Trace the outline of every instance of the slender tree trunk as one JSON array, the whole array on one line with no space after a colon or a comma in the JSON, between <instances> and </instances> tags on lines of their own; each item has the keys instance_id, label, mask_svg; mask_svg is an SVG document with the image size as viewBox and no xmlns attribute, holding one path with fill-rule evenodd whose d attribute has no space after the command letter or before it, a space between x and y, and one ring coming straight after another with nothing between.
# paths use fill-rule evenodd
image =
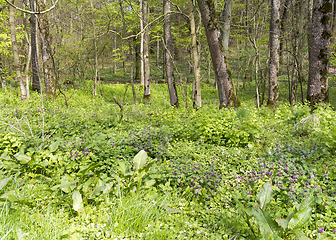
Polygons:
<instances>
[{"instance_id":1,"label":"slender tree trunk","mask_svg":"<svg viewBox=\"0 0 336 240\"><path fill-rule=\"evenodd\" d=\"M144 23L143 16L143 0L140 0L140 60L141 58L140 67L140 86L144 86L145 82L145 77L144 60L144 42L143 21Z\"/></svg>"},{"instance_id":2,"label":"slender tree trunk","mask_svg":"<svg viewBox=\"0 0 336 240\"><path fill-rule=\"evenodd\" d=\"M117 72L117 61L116 56L117 42L117 37L115 33L114 40L114 56L115 54L114 61L114 69L113 67L114 71L114 74L118 73Z\"/></svg>"},{"instance_id":3,"label":"slender tree trunk","mask_svg":"<svg viewBox=\"0 0 336 240\"><path fill-rule=\"evenodd\" d=\"M283 12L281 17L280 32L280 38L281 36L280 43L280 62L283 56L283 46L284 40L286 29L286 24L288 16L289 10L290 0L285 0L284 5L284 7ZM300 1L302 0L298 0Z\"/></svg>"},{"instance_id":4,"label":"slender tree trunk","mask_svg":"<svg viewBox=\"0 0 336 240\"><path fill-rule=\"evenodd\" d=\"M228 51L229 38L230 34L231 15L232 6L233 0L226 0L224 6L222 13L223 24L222 27L222 38L224 47L226 52Z\"/></svg>"},{"instance_id":5,"label":"slender tree trunk","mask_svg":"<svg viewBox=\"0 0 336 240\"><path fill-rule=\"evenodd\" d=\"M236 102L236 106L240 106L240 101L237 96L235 100L236 95L230 69L229 70L226 54L220 34L219 27L216 15L216 11L212 0L198 0L198 4L200 9L209 47L211 56L216 79L217 86L219 95L219 108L231 106Z\"/></svg>"},{"instance_id":6,"label":"slender tree trunk","mask_svg":"<svg viewBox=\"0 0 336 240\"><path fill-rule=\"evenodd\" d=\"M31 44L29 40L28 32L27 27L27 19L25 14L24 23L24 28L26 44L26 48L28 52L27 55L26 60L26 64L24 72L25 76L26 87L27 95L27 99L28 99L30 95L29 92L29 68L31 60Z\"/></svg>"},{"instance_id":7,"label":"slender tree trunk","mask_svg":"<svg viewBox=\"0 0 336 240\"><path fill-rule=\"evenodd\" d=\"M156 60L156 66L159 66L159 62L160 52L160 41L158 37L157 40L157 45Z\"/></svg>"},{"instance_id":8,"label":"slender tree trunk","mask_svg":"<svg viewBox=\"0 0 336 240\"><path fill-rule=\"evenodd\" d=\"M165 52L165 63L167 80L170 99L170 104L173 106L179 107L179 105L177 93L175 85L174 76L173 72L174 72L171 55L173 52L173 41L171 33L171 14L170 16L171 8L171 4L169 0L164 0L163 3L163 10L165 18L164 19L164 43L166 47Z\"/></svg>"},{"instance_id":9,"label":"slender tree trunk","mask_svg":"<svg viewBox=\"0 0 336 240\"><path fill-rule=\"evenodd\" d=\"M194 15L194 10L193 1L189 0L189 12L190 26L192 42L192 52L193 62L194 82L193 92L194 106L192 106L196 109L200 108L202 106L201 97L201 76L200 65L198 56L196 29Z\"/></svg>"},{"instance_id":10,"label":"slender tree trunk","mask_svg":"<svg viewBox=\"0 0 336 240\"><path fill-rule=\"evenodd\" d=\"M145 68L144 75L144 97L145 99L149 99L150 97L150 70L149 51L149 40L150 42L149 35L149 29L147 26L144 31L144 50L143 54L144 62L144 70ZM148 25L148 17L149 11L148 4L147 0L143 0L143 20L146 25Z\"/></svg>"},{"instance_id":11,"label":"slender tree trunk","mask_svg":"<svg viewBox=\"0 0 336 240\"><path fill-rule=\"evenodd\" d=\"M279 85L278 81L279 67L279 50L280 46L279 37L280 32L279 28L280 18L279 14L280 4L280 0L271 0L271 11L270 34L270 54L269 77L269 96L267 105L273 108L277 108L279 100L278 98L279 94Z\"/></svg>"},{"instance_id":12,"label":"slender tree trunk","mask_svg":"<svg viewBox=\"0 0 336 240\"><path fill-rule=\"evenodd\" d=\"M36 91L40 93L41 93L41 86L40 75L38 57L37 37L37 25L36 16L32 13L30 17L31 27L31 40L32 68L32 90ZM30 10L35 12L36 8L36 0L29 0L30 6Z\"/></svg>"},{"instance_id":13,"label":"slender tree trunk","mask_svg":"<svg viewBox=\"0 0 336 240\"><path fill-rule=\"evenodd\" d=\"M314 0L313 4L312 23L310 47L309 49L310 53L309 64L309 75L307 93L307 98L310 102L311 106L322 102L326 103L329 102L328 89L328 77L329 57L330 41L332 33L331 30L332 4L330 0Z\"/></svg>"},{"instance_id":14,"label":"slender tree trunk","mask_svg":"<svg viewBox=\"0 0 336 240\"><path fill-rule=\"evenodd\" d=\"M4 76L3 67L2 60L0 57L0 77L1 85L2 89L6 90L6 84Z\"/></svg>"},{"instance_id":15,"label":"slender tree trunk","mask_svg":"<svg viewBox=\"0 0 336 240\"><path fill-rule=\"evenodd\" d=\"M94 79L93 96L96 96L97 94L98 76L98 67L99 69L98 60L97 47L96 32L95 25L94 12L94 8L92 0L90 0L91 9L92 13L91 16L91 20L93 29L93 33L94 51L94 69L95 75Z\"/></svg>"},{"instance_id":16,"label":"slender tree trunk","mask_svg":"<svg viewBox=\"0 0 336 240\"><path fill-rule=\"evenodd\" d=\"M130 77L131 84L133 96L134 103L136 106L137 102L136 94L135 90L133 76L133 69L134 61L133 57L132 48L131 40L132 39L128 38L129 52L131 59ZM123 35L126 36L126 25L124 12L122 4L122 0L119 0L119 3L122 16L123 28Z\"/></svg>"},{"instance_id":17,"label":"slender tree trunk","mask_svg":"<svg viewBox=\"0 0 336 240\"><path fill-rule=\"evenodd\" d=\"M25 101L27 98L27 93L23 80L20 67L20 63L19 54L16 37L15 19L14 8L11 6L9 6L9 20L11 36L12 46L13 53L14 59L14 65L16 72L16 76L19 84L21 96L21 100Z\"/></svg>"},{"instance_id":18,"label":"slender tree trunk","mask_svg":"<svg viewBox=\"0 0 336 240\"><path fill-rule=\"evenodd\" d=\"M52 54L51 43L52 42L49 27L49 21L47 17L47 14L40 14L39 17L39 26L42 43L42 51L43 69L44 73L45 85L47 97L52 96L54 101L55 100L56 94L56 79L53 60L52 58ZM41 10L45 10L46 8L43 0L39 0L39 6Z\"/></svg>"}]
</instances>

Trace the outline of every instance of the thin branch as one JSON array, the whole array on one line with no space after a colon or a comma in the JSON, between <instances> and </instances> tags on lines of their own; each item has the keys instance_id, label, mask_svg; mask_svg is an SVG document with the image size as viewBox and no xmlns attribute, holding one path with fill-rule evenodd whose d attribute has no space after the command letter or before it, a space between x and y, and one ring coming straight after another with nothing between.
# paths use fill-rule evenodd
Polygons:
<instances>
[{"instance_id":1,"label":"thin branch","mask_svg":"<svg viewBox=\"0 0 336 240\"><path fill-rule=\"evenodd\" d=\"M55 8L57 3L58 3L59 0L56 0L56 1L53 6L48 9L43 11L35 12L23 9L16 6L7 0L4 1L9 4L9 5L22 12L24 12L30 14L43 14L48 12Z\"/></svg>"}]
</instances>

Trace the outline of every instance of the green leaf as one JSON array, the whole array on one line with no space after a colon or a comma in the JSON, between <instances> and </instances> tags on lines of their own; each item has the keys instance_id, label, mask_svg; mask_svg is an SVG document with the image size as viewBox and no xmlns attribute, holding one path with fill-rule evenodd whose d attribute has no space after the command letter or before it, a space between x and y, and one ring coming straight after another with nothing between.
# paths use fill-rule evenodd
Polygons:
<instances>
[{"instance_id":1,"label":"green leaf","mask_svg":"<svg viewBox=\"0 0 336 240\"><path fill-rule=\"evenodd\" d=\"M305 236L303 232L298 229L294 229L292 232L295 236L296 238L294 239L303 240L309 240L309 238Z\"/></svg>"},{"instance_id":2,"label":"green leaf","mask_svg":"<svg viewBox=\"0 0 336 240\"><path fill-rule=\"evenodd\" d=\"M80 211L83 207L82 197L80 192L78 190L74 191L74 192L72 196L73 202L73 209L76 211Z\"/></svg>"},{"instance_id":3,"label":"green leaf","mask_svg":"<svg viewBox=\"0 0 336 240\"><path fill-rule=\"evenodd\" d=\"M145 188L149 188L153 186L154 185L156 181L152 179L153 180L146 181L145 184Z\"/></svg>"},{"instance_id":4,"label":"green leaf","mask_svg":"<svg viewBox=\"0 0 336 240\"><path fill-rule=\"evenodd\" d=\"M308 207L306 208L305 208L296 213L290 221L289 220L288 227L290 229L297 229L303 226L308 221L310 217L312 212L312 208Z\"/></svg>"},{"instance_id":5,"label":"green leaf","mask_svg":"<svg viewBox=\"0 0 336 240\"><path fill-rule=\"evenodd\" d=\"M124 176L126 172L126 167L125 162L119 161L118 160L119 168L119 169Z\"/></svg>"},{"instance_id":6,"label":"green leaf","mask_svg":"<svg viewBox=\"0 0 336 240\"><path fill-rule=\"evenodd\" d=\"M24 155L20 153L15 154L14 156L21 164L25 164L29 162L31 159L31 157Z\"/></svg>"},{"instance_id":7,"label":"green leaf","mask_svg":"<svg viewBox=\"0 0 336 240\"><path fill-rule=\"evenodd\" d=\"M60 140L58 140L56 141L49 145L51 146L49 146L50 152L55 152L58 148L60 144Z\"/></svg>"},{"instance_id":8,"label":"green leaf","mask_svg":"<svg viewBox=\"0 0 336 240\"><path fill-rule=\"evenodd\" d=\"M0 190L4 188L8 182L10 178L7 178L0 180Z\"/></svg>"},{"instance_id":9,"label":"green leaf","mask_svg":"<svg viewBox=\"0 0 336 240\"><path fill-rule=\"evenodd\" d=\"M54 191L58 189L63 189L61 190L67 193L69 193L71 190L71 186L72 186L78 182L78 180L75 180L71 182L63 181L62 180L62 184L56 185L50 189Z\"/></svg>"},{"instance_id":10,"label":"green leaf","mask_svg":"<svg viewBox=\"0 0 336 240\"><path fill-rule=\"evenodd\" d=\"M147 157L147 152L146 152L143 150L141 150L134 158L133 160L135 168L135 171L137 171L143 168L145 163L146 163Z\"/></svg>"},{"instance_id":11,"label":"green leaf","mask_svg":"<svg viewBox=\"0 0 336 240\"><path fill-rule=\"evenodd\" d=\"M266 207L266 206L270 201L272 197L272 187L273 189L271 182L266 182L260 189L257 195L257 198L260 204L260 208L264 210Z\"/></svg>"},{"instance_id":12,"label":"green leaf","mask_svg":"<svg viewBox=\"0 0 336 240\"><path fill-rule=\"evenodd\" d=\"M279 232L280 230L280 228L279 228L274 220L270 218L269 214L261 209L259 208L258 210L253 213L253 215L255 218L258 224L262 236L272 235L276 235L278 230Z\"/></svg>"},{"instance_id":13,"label":"green leaf","mask_svg":"<svg viewBox=\"0 0 336 240\"><path fill-rule=\"evenodd\" d=\"M322 233L324 234L319 234L317 238L317 240L327 240L331 239L328 235L327 233Z\"/></svg>"},{"instance_id":14,"label":"green leaf","mask_svg":"<svg viewBox=\"0 0 336 240\"><path fill-rule=\"evenodd\" d=\"M290 222L286 219L276 219L275 221L277 222L279 226L280 226L284 229L286 229L288 226L288 222Z\"/></svg>"},{"instance_id":15,"label":"green leaf","mask_svg":"<svg viewBox=\"0 0 336 240\"><path fill-rule=\"evenodd\" d=\"M316 198L314 197L308 197L310 198L305 198L299 206L298 209L298 211L302 210L308 207L312 207L312 205L314 205L316 201Z\"/></svg>"}]
</instances>

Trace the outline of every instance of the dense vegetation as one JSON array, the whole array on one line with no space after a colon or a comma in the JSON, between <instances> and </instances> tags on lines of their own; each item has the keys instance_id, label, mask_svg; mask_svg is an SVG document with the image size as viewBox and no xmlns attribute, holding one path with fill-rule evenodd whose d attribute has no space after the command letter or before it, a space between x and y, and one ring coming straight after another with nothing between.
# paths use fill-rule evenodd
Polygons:
<instances>
[{"instance_id":1,"label":"dense vegetation","mask_svg":"<svg viewBox=\"0 0 336 240\"><path fill-rule=\"evenodd\" d=\"M255 86L249 84L241 97L243 106L237 109L231 108L218 110L217 90L210 84L202 84L203 107L197 111L193 110L191 98L187 97L188 107L178 109L170 106L166 84L152 84L152 99L134 105L131 91L123 84L102 84L103 96L92 97L92 82L83 82L84 87L76 89L67 108L61 95L53 102L46 102L42 95L35 93L25 103L19 100L17 87L0 92L0 168L0 238L5 239L224 239L333 239L336 235L336 165L334 160L336 147L336 132L333 94L334 88L330 89L331 105L322 105L312 113L308 105L291 106L283 102L276 111L264 107L256 109L249 95ZM112 98L117 97L124 108L122 113ZM69 97L73 90L69 87L64 93ZM136 91L143 91L137 84ZM192 91L189 84L188 95Z\"/></svg>"}]
</instances>

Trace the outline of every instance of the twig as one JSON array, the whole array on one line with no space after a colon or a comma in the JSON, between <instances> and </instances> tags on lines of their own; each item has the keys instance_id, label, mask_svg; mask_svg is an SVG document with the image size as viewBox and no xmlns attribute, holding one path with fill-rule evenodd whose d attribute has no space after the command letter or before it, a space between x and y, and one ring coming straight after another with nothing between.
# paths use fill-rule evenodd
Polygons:
<instances>
[{"instance_id":1,"label":"twig","mask_svg":"<svg viewBox=\"0 0 336 240\"><path fill-rule=\"evenodd\" d=\"M123 107L121 103L115 98L117 97L112 98L114 99L115 103L119 106L121 114L123 114Z\"/></svg>"},{"instance_id":2,"label":"twig","mask_svg":"<svg viewBox=\"0 0 336 240\"><path fill-rule=\"evenodd\" d=\"M57 3L58 3L59 0L56 0L56 1L53 6L46 10L38 12L35 12L23 9L16 6L7 0L5 0L7 4L8 3L11 6L20 11L30 14L43 14L48 12L55 8Z\"/></svg>"},{"instance_id":3,"label":"twig","mask_svg":"<svg viewBox=\"0 0 336 240\"><path fill-rule=\"evenodd\" d=\"M25 133L19 129L10 124L6 123L7 122L0 121L1 123L7 125L11 127L9 128L13 128L20 132L25 136Z\"/></svg>"}]
</instances>

